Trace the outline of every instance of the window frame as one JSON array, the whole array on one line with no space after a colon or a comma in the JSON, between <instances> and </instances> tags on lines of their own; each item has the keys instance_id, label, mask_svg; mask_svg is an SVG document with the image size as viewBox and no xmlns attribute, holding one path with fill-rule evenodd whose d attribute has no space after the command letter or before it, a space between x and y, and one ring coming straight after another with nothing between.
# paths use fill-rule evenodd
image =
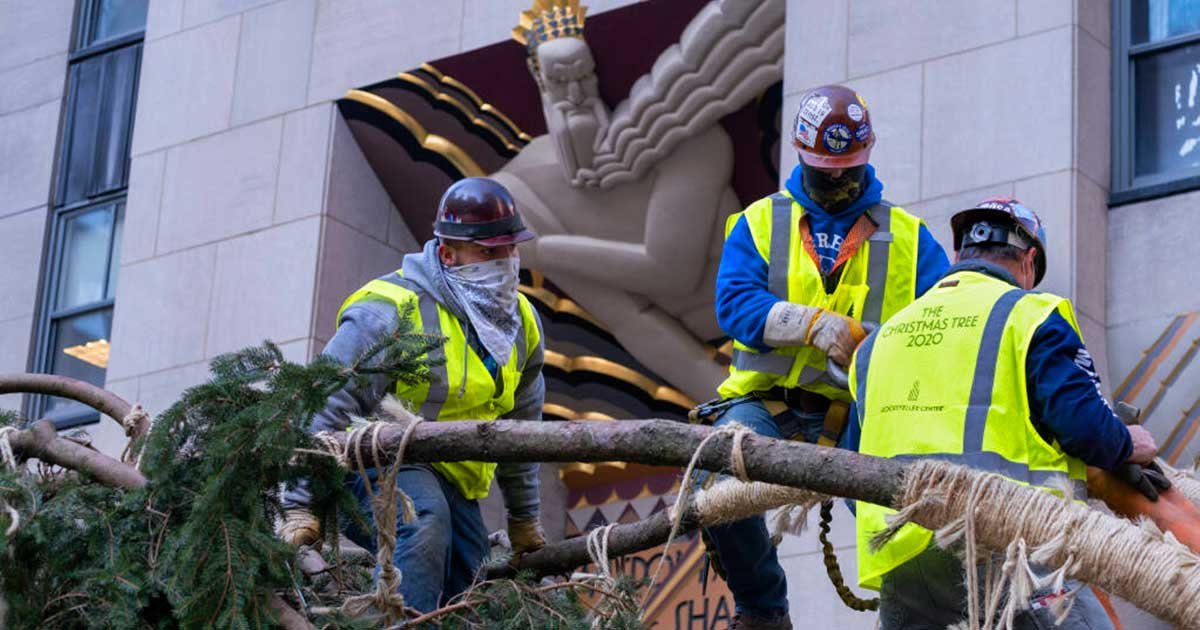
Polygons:
<instances>
[{"instance_id":1,"label":"window frame","mask_svg":"<svg viewBox=\"0 0 1200 630\"><path fill-rule=\"evenodd\" d=\"M68 131L73 129L79 93L72 80L74 68L81 63L122 49L141 46L134 62L133 98L129 113L130 120L124 140L127 147L131 147L144 51L145 29L85 47L94 12L100 0L77 0L66 74L62 113L60 117L48 204L46 236L44 242L42 267L29 364L32 372L51 375L55 357L51 355L57 342L55 325L64 318L115 310L115 295L109 283L119 282L119 274L106 274L101 299L67 308L57 308L55 304L64 271L67 222L73 217L107 205L113 205L105 270L111 269L119 235L117 231L123 228L128 192L130 155L126 152L125 185L68 203L61 202L69 171L67 161L72 149ZM22 402L22 415L35 419L47 418L60 430L98 422L101 414L86 406L74 406L47 414L48 395L26 395Z\"/></svg>"},{"instance_id":2,"label":"window frame","mask_svg":"<svg viewBox=\"0 0 1200 630\"><path fill-rule=\"evenodd\" d=\"M1188 174L1159 174L1139 177L1135 175L1134 98L1135 81L1134 64L1139 59L1168 52L1186 45L1200 44L1200 31L1171 37L1163 40L1132 45L1132 18L1133 4L1131 0L1115 0L1112 4L1112 149L1110 207L1153 199L1200 188L1200 167Z\"/></svg>"}]
</instances>

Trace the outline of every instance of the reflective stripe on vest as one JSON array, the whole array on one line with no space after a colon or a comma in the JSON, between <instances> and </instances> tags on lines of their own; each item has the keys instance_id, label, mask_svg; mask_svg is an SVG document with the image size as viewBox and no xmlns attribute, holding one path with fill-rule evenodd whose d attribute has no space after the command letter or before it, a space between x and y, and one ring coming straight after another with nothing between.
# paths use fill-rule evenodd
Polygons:
<instances>
[{"instance_id":1,"label":"reflective stripe on vest","mask_svg":"<svg viewBox=\"0 0 1200 630\"><path fill-rule=\"evenodd\" d=\"M780 299L830 309L866 321L880 323L914 299L916 259L920 220L885 202L869 208L865 214L875 226L874 233L841 265L839 281L833 293L826 293L823 280L796 279L790 275L795 273L820 275L818 263L811 261L799 235L801 208L786 194L779 192L754 204L740 215L734 215L727 226L727 235L740 216L745 217L759 252L767 264L767 289ZM833 385L825 370L825 354L808 346L779 348L766 352L759 352L736 341L733 348L730 375L719 387L720 396L730 398L776 387L800 387L829 397L849 401L849 393ZM892 224L895 212L901 217L899 235ZM892 255L898 238L903 239L900 254ZM763 240L768 228L770 237Z\"/></svg>"},{"instance_id":2,"label":"reflective stripe on vest","mask_svg":"<svg viewBox=\"0 0 1200 630\"><path fill-rule=\"evenodd\" d=\"M414 317L419 315L421 333L447 340L428 351L430 380L416 384L396 383L395 395L410 404L417 405L421 416L427 419L445 421L464 419L492 420L512 411L517 387L528 360L531 345L535 352L540 351L541 331L531 306L523 296L519 296L520 327L514 342L514 349L507 363L497 367L496 377L489 373L478 354L471 351L466 336L469 328L459 321L416 284L396 272L370 282L347 299L338 315L339 322L343 311L357 301L372 296L389 300L403 314L407 305L416 302ZM457 461L431 464L468 499L478 499L487 495L497 464L489 462Z\"/></svg>"},{"instance_id":3,"label":"reflective stripe on vest","mask_svg":"<svg viewBox=\"0 0 1200 630\"><path fill-rule=\"evenodd\" d=\"M1073 323L1069 303L1056 296L1026 292L980 274L965 273L955 281L935 288L959 293L930 294L901 312L893 322L868 336L855 353L853 381L860 425L864 428L861 452L905 461L936 459L994 473L1024 484L1069 493L1074 499L1086 499L1083 463L1064 454L1058 445L1044 441L1031 423L1023 373L1028 344L1040 323L1055 309ZM860 502L857 522L860 585L879 589L883 575L925 550L933 534L915 525L907 525L877 552L868 550L869 539L886 525L886 516L893 510ZM952 339L956 329L945 329L945 348L913 346L905 327L930 321L925 313L936 309L937 317L980 318L983 328L958 328L975 332ZM935 372L942 364L948 372L965 372L964 366L973 364L974 370L969 384ZM973 360L962 354L963 344L979 341ZM993 300L987 311L969 306L984 300ZM880 335L887 339L887 353L879 354ZM915 380L906 400L903 396L909 377ZM928 413L925 427L910 426L922 417ZM894 367L910 371L897 376L888 372ZM961 411L962 425L955 423L955 415ZM926 405L905 410L903 404ZM907 414L888 420L885 416L897 413ZM913 365L923 371L911 374ZM996 425L989 428L989 417Z\"/></svg>"}]
</instances>

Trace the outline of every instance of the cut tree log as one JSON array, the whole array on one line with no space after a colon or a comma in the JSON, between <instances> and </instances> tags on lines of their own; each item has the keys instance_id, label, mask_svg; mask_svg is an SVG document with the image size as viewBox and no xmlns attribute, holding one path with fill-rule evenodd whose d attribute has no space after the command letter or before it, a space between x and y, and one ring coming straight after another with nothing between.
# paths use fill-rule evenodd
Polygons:
<instances>
[{"instance_id":1,"label":"cut tree log","mask_svg":"<svg viewBox=\"0 0 1200 630\"><path fill-rule=\"evenodd\" d=\"M682 466L688 463L700 444L714 429L662 420L540 422L502 421L423 422L413 428L403 459L410 462L460 461L526 462L615 461ZM750 434L742 437L742 453L748 478L893 507L903 487L906 471L915 464L797 442L778 440ZM661 543L669 527L666 511L644 522L613 528L609 540L610 556L636 552ZM405 426L378 424L371 428L379 434L366 436L362 453L351 449L347 456L351 466L382 466L395 461ZM518 566L556 574L588 563L584 539L575 539L522 556ZM1161 601L1155 602L1132 584L1113 579L1103 573L1077 576L1104 588L1167 620L1184 620ZM696 460L697 469L724 471L730 460L733 436L711 440ZM932 522L948 515L923 517L917 512L912 522L936 530L948 522ZM75 462L85 466L123 464L85 458ZM977 523L999 522L994 514L976 514ZM1044 496L1037 489L1019 488L1014 494L1028 493L1030 498ZM352 434L340 433L330 436L344 447ZM993 550L1001 549L1008 541L990 540ZM1029 539L1030 547L1048 544L1048 540ZM57 457L59 451L42 447L44 454ZM685 515L685 525L695 525L694 515ZM372 445L378 446L379 461L373 461ZM981 531L981 541L988 541L986 529ZM29 437L13 437L14 445ZM1200 620L1188 618L1185 625Z\"/></svg>"}]
</instances>

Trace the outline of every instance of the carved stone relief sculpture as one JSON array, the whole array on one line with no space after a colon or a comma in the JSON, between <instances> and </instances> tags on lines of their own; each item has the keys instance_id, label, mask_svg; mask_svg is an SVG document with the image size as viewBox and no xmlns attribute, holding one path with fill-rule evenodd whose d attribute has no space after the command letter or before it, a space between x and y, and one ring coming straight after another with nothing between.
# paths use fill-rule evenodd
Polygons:
<instances>
[{"instance_id":1,"label":"carved stone relief sculpture","mask_svg":"<svg viewBox=\"0 0 1200 630\"><path fill-rule=\"evenodd\" d=\"M586 9L575 0L536 0L531 10L523 12L513 37L527 46L529 67L539 87L548 134L535 138L494 176L515 195L527 222L541 237L521 248L523 266L541 271L598 319L640 362L698 401L711 397L725 373L704 341L722 337L714 316L714 288L725 219L741 207L729 183L734 163L732 141L717 121L755 98L783 75L784 0L714 0L696 15L678 41L658 57L651 71L635 82L627 98L610 112L598 92L594 59L582 33Z\"/></svg>"}]
</instances>

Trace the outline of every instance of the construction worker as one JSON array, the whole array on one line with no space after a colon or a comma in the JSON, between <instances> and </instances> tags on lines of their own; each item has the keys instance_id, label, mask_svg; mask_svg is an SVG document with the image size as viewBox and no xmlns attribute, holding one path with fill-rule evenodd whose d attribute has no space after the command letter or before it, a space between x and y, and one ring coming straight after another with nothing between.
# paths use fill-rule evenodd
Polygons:
<instances>
[{"instance_id":1,"label":"construction worker","mask_svg":"<svg viewBox=\"0 0 1200 630\"><path fill-rule=\"evenodd\" d=\"M529 302L517 291L519 262L516 244L535 237L522 222L509 191L489 178L467 178L454 183L444 194L437 209L434 233L421 252L405 256L400 270L370 282L350 296L340 309L337 331L323 353L348 364L392 331L408 305L415 330L446 338L444 346L429 353L437 361L431 382L412 385L379 376L371 376L367 389L352 382L333 396L312 424L312 431L345 431L351 416L368 416L390 392L427 420L496 419L541 419L544 394L542 324ZM397 523L394 562L403 574L400 590L408 606L427 613L469 587L490 548L478 501L487 495L494 475L498 480L508 511L508 534L515 554L543 547L544 537L539 523L538 464L499 464L479 462L445 462L402 466L395 484L414 501L418 520L411 524ZM282 538L298 546L318 541L318 524L304 508L309 495L298 487L285 496L286 519L280 529ZM372 512L363 481L355 474L352 489L366 514ZM359 545L374 551L374 539L353 526L344 533Z\"/></svg>"},{"instance_id":2,"label":"construction worker","mask_svg":"<svg viewBox=\"0 0 1200 630\"><path fill-rule=\"evenodd\" d=\"M1083 343L1070 301L1052 294L1032 291L1046 271L1046 235L1037 215L1014 199L992 198L951 218L957 262L932 290L894 315L863 343L856 353L851 378L861 430L860 453L886 457L932 457L1003 475L1019 483L1085 497L1086 464L1118 472L1153 499L1170 484L1162 476L1139 465L1152 463L1157 449L1151 434L1140 426L1125 427L1102 396L1095 366ZM966 618L966 594L962 563L950 552L931 545L931 531L909 524L879 550L872 552L868 541L885 527L889 509L859 501L857 508L859 585L881 590L880 616L883 629L949 627ZM1050 628L1055 624L1049 603L1080 586L1068 581L1061 591L1038 590L1016 622L1017 628ZM1070 628L1112 628L1108 617L1090 589L1081 590L1064 626Z\"/></svg>"},{"instance_id":3,"label":"construction worker","mask_svg":"<svg viewBox=\"0 0 1200 630\"><path fill-rule=\"evenodd\" d=\"M729 218L716 287L716 312L719 325L735 341L729 377L719 387L720 400L701 409L719 426L735 421L762 435L835 445L846 420L850 395L835 375L849 364L852 352L865 335L862 322L882 323L930 287L950 265L944 251L919 219L882 199L883 187L868 159L876 139L865 100L848 87L830 84L804 94L789 135L800 157L782 191L759 200ZM734 597L738 628L790 628L786 579L761 516L704 531Z\"/></svg>"}]
</instances>

